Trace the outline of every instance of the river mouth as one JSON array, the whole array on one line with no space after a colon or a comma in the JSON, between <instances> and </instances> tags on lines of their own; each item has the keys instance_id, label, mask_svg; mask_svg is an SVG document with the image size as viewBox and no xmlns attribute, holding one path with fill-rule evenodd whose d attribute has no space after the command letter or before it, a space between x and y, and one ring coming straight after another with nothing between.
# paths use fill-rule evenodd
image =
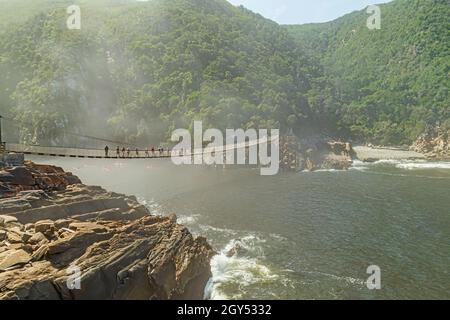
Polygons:
<instances>
[{"instance_id":1,"label":"river mouth","mask_svg":"<svg viewBox=\"0 0 450 320\"><path fill-rule=\"evenodd\" d=\"M450 164L445 162L405 161L381 161L369 164L356 162L349 171L332 171L284 173L271 177L260 177L258 170L236 169L227 170L199 167L175 167L167 160L148 160L128 162L124 160L87 160L32 157L33 161L58 165L79 176L85 184L100 185L108 190L134 195L154 213L162 215L177 214L179 223L186 225L194 234L205 236L219 254L211 262L213 275L204 295L212 299L450 299L450 280L448 268L450 260L450 196ZM366 285L367 267L377 265L381 270L381 290L369 290ZM237 245L239 249L235 254L230 253Z\"/></svg>"}]
</instances>

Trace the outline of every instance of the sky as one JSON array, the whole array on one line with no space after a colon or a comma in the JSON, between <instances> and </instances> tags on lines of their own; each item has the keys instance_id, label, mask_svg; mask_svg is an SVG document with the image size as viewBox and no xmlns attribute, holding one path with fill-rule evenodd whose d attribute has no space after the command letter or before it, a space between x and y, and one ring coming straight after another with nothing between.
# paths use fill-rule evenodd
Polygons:
<instances>
[{"instance_id":1,"label":"sky","mask_svg":"<svg viewBox=\"0 0 450 320\"><path fill-rule=\"evenodd\" d=\"M227 0L235 5L242 5L249 9L281 24L301 24L315 22L324 22L333 20L339 17L356 10L360 10L365 8L369 5L374 4L390 2L392 0Z\"/></svg>"}]
</instances>

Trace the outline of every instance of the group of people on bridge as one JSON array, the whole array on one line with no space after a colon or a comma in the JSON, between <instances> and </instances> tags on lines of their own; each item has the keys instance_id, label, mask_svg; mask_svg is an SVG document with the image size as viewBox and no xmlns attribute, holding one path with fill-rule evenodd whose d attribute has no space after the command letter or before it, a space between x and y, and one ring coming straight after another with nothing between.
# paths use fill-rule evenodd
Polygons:
<instances>
[{"instance_id":1,"label":"group of people on bridge","mask_svg":"<svg viewBox=\"0 0 450 320\"><path fill-rule=\"evenodd\" d=\"M116 158L132 158L134 157L139 158L141 153L140 152L142 151L147 158L162 156L164 153L164 148L160 146L160 147L157 148L153 147L148 147L144 150L138 150L140 149L136 148L132 151L129 147L125 148L126 147L119 148L121 147L117 146L116 151ZM106 158L110 158L109 151L109 146L106 145L104 149Z\"/></svg>"}]
</instances>

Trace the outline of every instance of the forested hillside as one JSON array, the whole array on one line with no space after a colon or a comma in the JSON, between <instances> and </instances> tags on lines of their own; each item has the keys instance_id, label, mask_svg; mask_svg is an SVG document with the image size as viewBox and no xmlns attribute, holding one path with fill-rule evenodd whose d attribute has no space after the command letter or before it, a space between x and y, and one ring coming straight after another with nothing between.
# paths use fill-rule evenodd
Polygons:
<instances>
[{"instance_id":1,"label":"forested hillside","mask_svg":"<svg viewBox=\"0 0 450 320\"><path fill-rule=\"evenodd\" d=\"M173 128L190 127L194 119L203 120L205 125L221 128L252 127L276 127L284 131L292 128L298 133L321 132L388 144L409 143L429 124L449 119L449 72L450 56L449 3L444 0L397 0L382 7L382 30L368 30L366 26L367 12L360 11L326 24L283 27L241 7L235 7L224 0L156 0L145 2L130 0L91 0L75 1L82 9L81 30L69 30L66 26L66 8L75 2L67 0L0 0L0 114L15 118L20 128L20 139L25 142L71 144L73 137L69 132L107 137L143 145L167 140Z\"/></svg>"},{"instance_id":2,"label":"forested hillside","mask_svg":"<svg viewBox=\"0 0 450 320\"><path fill-rule=\"evenodd\" d=\"M369 30L365 24L369 15L365 10L347 15L330 23L287 27L300 45L308 49L310 55L318 58L329 87L333 87L333 96L336 101L338 127L352 136L384 144L394 144L409 143L428 125L433 125L439 122L450 127L450 100L449 96L450 80L450 2L446 0L397 0L381 6L381 30Z\"/></svg>"},{"instance_id":3,"label":"forested hillside","mask_svg":"<svg viewBox=\"0 0 450 320\"><path fill-rule=\"evenodd\" d=\"M63 135L67 129L98 134L106 131L117 138L139 143L156 142L166 139L173 128L189 127L194 119L201 119L205 124L221 128L234 127L298 127L309 119L310 111L307 97L314 68L289 36L287 30L270 21L243 8L237 8L222 0L184 0L140 2L128 1L110 1L113 5L106 6L108 1L89 1L81 4L82 14L82 30L69 30L65 27L66 17L65 8L73 1L39 1L48 4L41 7L24 22L8 25L0 37L2 110L7 110L24 123L22 139L33 141L51 140L55 143L69 139ZM33 2L34 9L39 0Z\"/></svg>"}]
</instances>

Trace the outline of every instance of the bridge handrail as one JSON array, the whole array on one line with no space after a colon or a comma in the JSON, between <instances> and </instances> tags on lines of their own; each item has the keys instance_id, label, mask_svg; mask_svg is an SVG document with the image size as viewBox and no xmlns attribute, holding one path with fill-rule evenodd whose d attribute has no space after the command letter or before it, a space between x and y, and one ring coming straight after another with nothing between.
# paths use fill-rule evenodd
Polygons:
<instances>
[{"instance_id":1,"label":"bridge handrail","mask_svg":"<svg viewBox=\"0 0 450 320\"><path fill-rule=\"evenodd\" d=\"M23 144L7 143L3 145L6 152L22 153L29 154L53 156L72 157L101 158L105 158L105 151L97 149L66 148L62 147L32 146ZM217 152L222 152L224 153L230 150L236 149L236 150L254 146L258 144L271 142L272 143L278 139L278 136L274 136L269 139L266 137L251 141L247 141L240 143L236 143L229 145L225 145L222 150L223 151L217 150ZM205 153L204 149L195 149L191 152L186 152L183 154L175 154L168 150L161 153L159 151L151 152L151 157L156 158L175 156L187 156L191 155L193 156ZM109 158L116 158L116 150L109 149ZM139 158L147 158L144 150L139 150ZM131 150L130 154L131 154L130 158L137 158L135 151ZM1 152L1 145L0 150Z\"/></svg>"}]
</instances>

